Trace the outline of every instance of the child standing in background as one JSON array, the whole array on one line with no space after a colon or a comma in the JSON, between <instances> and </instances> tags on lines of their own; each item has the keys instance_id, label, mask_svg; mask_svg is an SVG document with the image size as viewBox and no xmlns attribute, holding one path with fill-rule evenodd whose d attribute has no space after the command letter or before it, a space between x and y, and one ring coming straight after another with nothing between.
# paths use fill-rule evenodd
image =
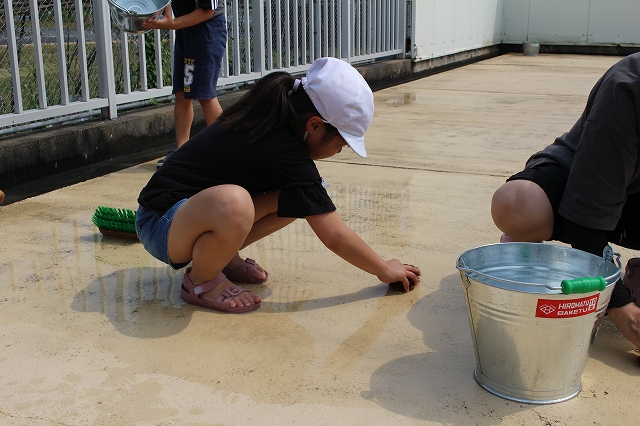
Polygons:
<instances>
[{"instance_id":1,"label":"child standing in background","mask_svg":"<svg viewBox=\"0 0 640 426\"><path fill-rule=\"evenodd\" d=\"M494 222L503 233L501 242L558 240L570 244L574 248L600 256L609 242L634 250L640 250L640 52L624 58L610 68L593 87L582 115L568 132L559 137L551 145L529 157L523 171L510 177L492 196L491 211ZM627 265L624 279L619 279L614 288L607 309L608 316L624 336L640 349L640 258L631 258Z\"/></svg>"},{"instance_id":2,"label":"child standing in background","mask_svg":"<svg viewBox=\"0 0 640 426\"><path fill-rule=\"evenodd\" d=\"M174 118L175 122L176 147L169 150L167 157L158 161L157 168L161 166L168 157L190 138L190 131L194 116L193 99L197 99L201 105L207 126L211 124L223 113L217 97L216 88L227 40L227 30L224 12L224 0L172 0L171 5L166 7L161 20L152 19L144 21L142 25L150 29L171 29L176 30L173 71L173 92L175 96ZM173 9L174 17L170 14Z\"/></svg>"}]
</instances>

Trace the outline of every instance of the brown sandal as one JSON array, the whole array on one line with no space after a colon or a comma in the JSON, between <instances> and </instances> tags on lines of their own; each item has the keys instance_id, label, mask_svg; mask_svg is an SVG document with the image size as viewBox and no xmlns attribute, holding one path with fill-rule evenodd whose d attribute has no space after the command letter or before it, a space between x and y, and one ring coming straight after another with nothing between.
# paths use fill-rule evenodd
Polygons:
<instances>
[{"instance_id":1,"label":"brown sandal","mask_svg":"<svg viewBox=\"0 0 640 426\"><path fill-rule=\"evenodd\" d=\"M225 267L222 271L230 281L236 281L244 283L255 284L261 284L267 281L268 277L267 271L262 271L266 274L264 279L254 277L254 272L259 269L256 266L256 261L250 258L245 258L243 264L238 267L234 270L227 267Z\"/></svg>"},{"instance_id":2,"label":"brown sandal","mask_svg":"<svg viewBox=\"0 0 640 426\"><path fill-rule=\"evenodd\" d=\"M228 300L244 292L251 292L234 284L228 287L213 301L208 301L200 298L200 295L214 289L227 278L222 272L214 279L195 286L188 275L192 268L188 268L184 275L184 279L181 290L181 296L184 301L191 304L219 311L234 313L240 313L254 310L260 308L261 302L250 305L230 307Z\"/></svg>"}]
</instances>

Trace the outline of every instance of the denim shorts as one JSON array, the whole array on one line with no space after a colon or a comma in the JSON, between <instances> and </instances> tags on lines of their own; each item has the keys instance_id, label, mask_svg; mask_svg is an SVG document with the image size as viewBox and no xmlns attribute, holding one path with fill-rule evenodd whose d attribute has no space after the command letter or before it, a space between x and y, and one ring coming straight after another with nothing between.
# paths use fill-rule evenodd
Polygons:
<instances>
[{"instance_id":1,"label":"denim shorts","mask_svg":"<svg viewBox=\"0 0 640 426\"><path fill-rule=\"evenodd\" d=\"M168 235L170 226L175 213L178 209L187 199L186 198L179 201L173 206L162 216L156 212L145 208L141 206L137 209L135 226L137 235L144 247L152 256L161 261L168 264L175 269L181 269L190 262L175 264L170 261L168 251Z\"/></svg>"}]
</instances>

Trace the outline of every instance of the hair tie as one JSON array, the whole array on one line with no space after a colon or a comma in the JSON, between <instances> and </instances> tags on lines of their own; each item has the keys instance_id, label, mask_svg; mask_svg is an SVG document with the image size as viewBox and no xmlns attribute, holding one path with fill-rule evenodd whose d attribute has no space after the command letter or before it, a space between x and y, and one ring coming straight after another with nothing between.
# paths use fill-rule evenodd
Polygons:
<instances>
[{"instance_id":1,"label":"hair tie","mask_svg":"<svg viewBox=\"0 0 640 426\"><path fill-rule=\"evenodd\" d=\"M297 79L295 79L292 89L287 92L287 96L290 97L296 92L301 82L301 80Z\"/></svg>"}]
</instances>

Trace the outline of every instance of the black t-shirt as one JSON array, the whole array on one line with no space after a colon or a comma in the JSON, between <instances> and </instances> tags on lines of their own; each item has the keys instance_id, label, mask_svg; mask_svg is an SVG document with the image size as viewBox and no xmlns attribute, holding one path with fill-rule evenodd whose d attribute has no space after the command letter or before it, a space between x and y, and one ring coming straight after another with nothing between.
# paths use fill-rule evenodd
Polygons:
<instances>
[{"instance_id":1,"label":"black t-shirt","mask_svg":"<svg viewBox=\"0 0 640 426\"><path fill-rule=\"evenodd\" d=\"M546 162L555 162L571 171L558 212L564 217L582 226L596 229L613 230L619 219L627 195L640 192L640 57L640 52L623 58L604 74L591 91L583 114L570 131L557 138L554 143L531 157L527 163L527 167Z\"/></svg>"},{"instance_id":2,"label":"black t-shirt","mask_svg":"<svg viewBox=\"0 0 640 426\"><path fill-rule=\"evenodd\" d=\"M201 8L207 10L215 10L214 16L224 13L224 0L172 0L171 4L174 16L177 17L183 16L193 11L197 8Z\"/></svg>"},{"instance_id":3,"label":"black t-shirt","mask_svg":"<svg viewBox=\"0 0 640 426\"><path fill-rule=\"evenodd\" d=\"M243 187L253 196L280 190L278 202L278 217L301 218L337 210L322 184L322 180L304 142L287 129L281 129L250 143L246 134L228 132L218 123L214 123L189 140L167 159L160 169L156 171L140 194L137 202L144 207L163 214L177 202L190 197L207 188L223 184L235 184Z\"/></svg>"}]
</instances>

